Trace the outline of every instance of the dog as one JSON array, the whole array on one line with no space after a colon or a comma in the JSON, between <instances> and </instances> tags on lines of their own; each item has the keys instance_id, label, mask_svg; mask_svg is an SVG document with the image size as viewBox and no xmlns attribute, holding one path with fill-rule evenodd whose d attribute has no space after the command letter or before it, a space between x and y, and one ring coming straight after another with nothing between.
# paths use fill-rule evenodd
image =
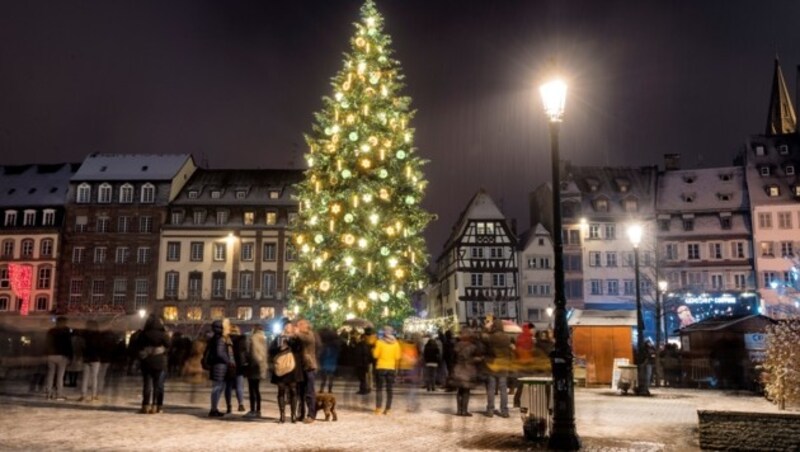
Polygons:
<instances>
[{"instance_id":1,"label":"dog","mask_svg":"<svg viewBox=\"0 0 800 452\"><path fill-rule=\"evenodd\" d=\"M336 399L334 395L330 393L318 393L316 396L316 411L318 414L320 410L324 411L325 415L325 421L330 421L332 416L332 421L337 421L338 419L336 411Z\"/></svg>"}]
</instances>

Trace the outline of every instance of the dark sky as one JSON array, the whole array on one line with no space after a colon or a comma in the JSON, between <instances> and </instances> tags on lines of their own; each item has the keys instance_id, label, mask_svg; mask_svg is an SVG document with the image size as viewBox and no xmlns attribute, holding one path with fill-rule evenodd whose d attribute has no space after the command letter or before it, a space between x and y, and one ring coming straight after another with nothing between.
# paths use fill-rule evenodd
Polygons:
<instances>
[{"instance_id":1,"label":"dark sky","mask_svg":"<svg viewBox=\"0 0 800 452\"><path fill-rule=\"evenodd\" d=\"M517 217L521 231L528 227L527 192L549 178L549 146L535 86L548 58L556 57L570 82L566 121L562 128L562 156L578 164L647 165L661 163L663 153L682 153L684 167L728 164L749 135L764 130L774 55L779 53L792 92L800 59L800 1L690 1L377 0L407 77L407 92L414 100L418 149L430 162L425 171L431 183L425 206L440 216L427 232L431 254L437 255L457 216L477 189L485 187L509 217ZM93 151L124 153L189 153L212 167L288 167L302 163L303 133L310 130L313 112L321 108L320 96L330 92L329 79L339 68L361 2L357 0L222 1L0 0L0 164L79 161Z\"/></svg>"}]
</instances>

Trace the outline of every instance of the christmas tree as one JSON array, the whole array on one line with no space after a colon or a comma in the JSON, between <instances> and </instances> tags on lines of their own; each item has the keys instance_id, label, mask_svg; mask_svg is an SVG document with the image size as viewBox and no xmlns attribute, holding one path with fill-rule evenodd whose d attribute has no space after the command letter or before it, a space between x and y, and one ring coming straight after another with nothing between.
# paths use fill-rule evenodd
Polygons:
<instances>
[{"instance_id":1,"label":"christmas tree","mask_svg":"<svg viewBox=\"0 0 800 452\"><path fill-rule=\"evenodd\" d=\"M424 163L413 146L414 131L409 124L414 113L410 108L410 98L400 94L403 87L399 61L393 58L390 48L391 38L383 30L383 20L372 0L367 0L361 9L361 20L354 24L356 31L350 41L351 51L345 54L344 67L332 78L333 96L323 98L323 110L315 115L315 122L306 139L309 148L306 158L308 168L303 182L297 186L300 215L293 242L299 256L293 268L292 293L293 311L310 318L318 325L337 326L350 317L364 318L376 324L399 323L411 313L410 299L413 292L424 288L427 257L422 231L432 216L419 206L427 183L420 169Z\"/></svg>"}]
</instances>

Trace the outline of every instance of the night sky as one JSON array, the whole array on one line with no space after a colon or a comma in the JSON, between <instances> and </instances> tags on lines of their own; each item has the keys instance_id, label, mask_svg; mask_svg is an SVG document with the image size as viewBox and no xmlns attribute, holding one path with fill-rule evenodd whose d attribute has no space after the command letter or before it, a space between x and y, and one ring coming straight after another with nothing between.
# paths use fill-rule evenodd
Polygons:
<instances>
[{"instance_id":1,"label":"night sky","mask_svg":"<svg viewBox=\"0 0 800 452\"><path fill-rule=\"evenodd\" d=\"M432 162L425 168L430 184L425 206L440 216L427 233L431 253L435 258L458 215L478 188L485 187L508 216L517 218L520 231L528 228L527 192L549 178L549 146L536 86L549 58L556 58L570 83L566 120L562 128L562 157L578 164L621 165L661 164L663 153L681 153L683 168L729 164L749 135L764 131L774 56L778 53L792 93L796 85L796 67L800 62L800 1L685 1L377 0L407 78L407 90L418 113L414 122L420 154ZM130 153L192 153L199 163L217 168L300 167L304 150L302 134L310 130L313 112L321 108L320 96L330 93L329 78L340 69L361 1L354 0L216 1L64 1L0 0L0 164L81 161L89 152Z\"/></svg>"}]
</instances>

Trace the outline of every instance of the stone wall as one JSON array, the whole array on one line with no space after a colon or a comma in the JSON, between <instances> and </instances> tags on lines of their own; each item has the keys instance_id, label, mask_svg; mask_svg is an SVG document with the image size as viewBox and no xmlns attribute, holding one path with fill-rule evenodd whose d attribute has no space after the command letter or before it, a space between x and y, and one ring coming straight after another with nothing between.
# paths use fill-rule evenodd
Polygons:
<instances>
[{"instance_id":1,"label":"stone wall","mask_svg":"<svg viewBox=\"0 0 800 452\"><path fill-rule=\"evenodd\" d=\"M727 450L792 451L800 451L800 413L764 413L746 412L708 411L698 410L700 447L704 449Z\"/></svg>"}]
</instances>

